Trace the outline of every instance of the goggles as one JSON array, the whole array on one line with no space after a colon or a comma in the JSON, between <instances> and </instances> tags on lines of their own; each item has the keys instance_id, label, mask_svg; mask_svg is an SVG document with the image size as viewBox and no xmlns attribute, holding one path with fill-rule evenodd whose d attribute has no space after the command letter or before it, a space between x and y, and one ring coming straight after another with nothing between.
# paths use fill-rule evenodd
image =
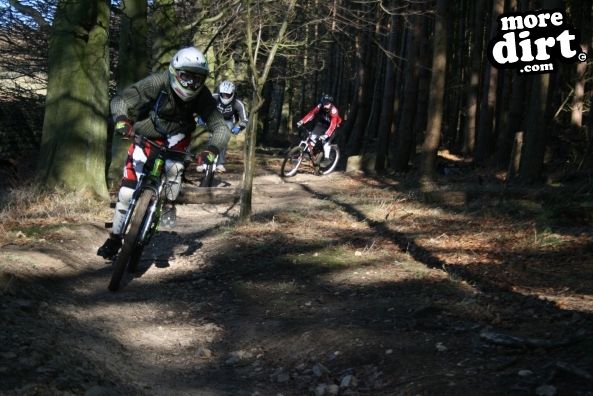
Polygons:
<instances>
[{"instance_id":1,"label":"goggles","mask_svg":"<svg viewBox=\"0 0 593 396\"><path fill-rule=\"evenodd\" d=\"M220 93L221 98L225 99L229 99L232 98L233 94L231 93L232 94L226 93Z\"/></svg>"},{"instance_id":2,"label":"goggles","mask_svg":"<svg viewBox=\"0 0 593 396\"><path fill-rule=\"evenodd\" d=\"M195 90L202 86L205 80L205 76L181 70L177 72L177 78L179 82L183 87Z\"/></svg>"}]
</instances>

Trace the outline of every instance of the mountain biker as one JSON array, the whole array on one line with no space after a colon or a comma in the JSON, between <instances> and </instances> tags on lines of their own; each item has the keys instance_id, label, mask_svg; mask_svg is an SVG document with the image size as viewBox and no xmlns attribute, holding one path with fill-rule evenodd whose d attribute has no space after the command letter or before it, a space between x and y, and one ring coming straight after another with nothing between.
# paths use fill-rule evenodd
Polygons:
<instances>
[{"instance_id":1,"label":"mountain biker","mask_svg":"<svg viewBox=\"0 0 593 396\"><path fill-rule=\"evenodd\" d=\"M216 101L218 110L222 115L228 127L233 135L239 134L247 125L248 121L246 109L242 101L237 98L235 94L235 84L230 81L226 80L221 82L218 88L218 93L214 93L213 96ZM225 172L226 170L224 166L225 161L226 147L220 151L216 165L215 171L220 172ZM198 170L200 172L205 170L205 167L199 165Z\"/></svg>"},{"instance_id":2,"label":"mountain biker","mask_svg":"<svg viewBox=\"0 0 593 396\"><path fill-rule=\"evenodd\" d=\"M189 146L195 125L194 118L196 114L206 120L212 136L208 147L196 156L196 161L200 164L210 161L226 146L231 134L220 112L216 111L216 103L210 91L204 83L209 73L208 63L202 52L194 47L181 48L172 58L168 70L153 74L129 86L111 100L110 108L115 124L115 132L129 138L139 134L172 149L183 151ZM130 146L113 218L112 230L107 241L97 250L97 255L110 259L114 257L122 246L122 228L128 206L140 176L144 173L144 165L155 151L151 145L136 139ZM168 182L165 195L170 209L170 216L174 222L175 210L172 204L179 194L182 172L184 167L183 158L171 154L166 160L164 166Z\"/></svg>"},{"instance_id":3,"label":"mountain biker","mask_svg":"<svg viewBox=\"0 0 593 396\"><path fill-rule=\"evenodd\" d=\"M336 128L340 125L342 121L337 108L333 103L334 99L331 95L323 94L318 104L313 107L296 125L300 128L304 124L309 123L313 123L313 128L311 133L313 140L317 140L317 137L322 142L324 151L324 157L327 161L330 154L330 145L335 136Z\"/></svg>"}]
</instances>

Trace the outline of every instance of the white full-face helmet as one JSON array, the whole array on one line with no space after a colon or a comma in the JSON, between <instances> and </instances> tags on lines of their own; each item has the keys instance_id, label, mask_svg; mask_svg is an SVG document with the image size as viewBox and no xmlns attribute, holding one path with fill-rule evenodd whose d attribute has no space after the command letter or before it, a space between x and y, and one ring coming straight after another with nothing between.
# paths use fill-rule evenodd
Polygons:
<instances>
[{"instance_id":1,"label":"white full-face helmet","mask_svg":"<svg viewBox=\"0 0 593 396\"><path fill-rule=\"evenodd\" d=\"M235 91L235 86L231 81L225 80L219 85L219 95L220 99L223 104L228 104L233 100Z\"/></svg>"},{"instance_id":2,"label":"white full-face helmet","mask_svg":"<svg viewBox=\"0 0 593 396\"><path fill-rule=\"evenodd\" d=\"M194 47L188 47L180 50L173 56L169 66L169 77L171 87L178 97L184 101L189 101L197 96L204 85L204 82L209 73L208 63L203 53Z\"/></svg>"}]
</instances>

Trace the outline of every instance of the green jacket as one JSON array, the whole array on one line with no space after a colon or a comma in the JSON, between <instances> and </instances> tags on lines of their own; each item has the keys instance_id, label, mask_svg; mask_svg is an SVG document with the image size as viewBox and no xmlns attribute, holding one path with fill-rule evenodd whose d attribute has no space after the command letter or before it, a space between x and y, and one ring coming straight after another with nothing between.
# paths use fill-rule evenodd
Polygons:
<instances>
[{"instance_id":1,"label":"green jacket","mask_svg":"<svg viewBox=\"0 0 593 396\"><path fill-rule=\"evenodd\" d=\"M210 144L219 151L225 148L231 135L229 130L222 116L216 109L216 102L207 86L203 86L198 95L190 101L185 102L178 98L171 88L169 82L169 71L164 71L149 76L131 85L115 96L111 102L111 111L114 121L124 117L133 121L135 133L152 138L164 137L176 133L184 133L190 137L196 126L195 119L198 115L204 119L212 133Z\"/></svg>"}]
</instances>

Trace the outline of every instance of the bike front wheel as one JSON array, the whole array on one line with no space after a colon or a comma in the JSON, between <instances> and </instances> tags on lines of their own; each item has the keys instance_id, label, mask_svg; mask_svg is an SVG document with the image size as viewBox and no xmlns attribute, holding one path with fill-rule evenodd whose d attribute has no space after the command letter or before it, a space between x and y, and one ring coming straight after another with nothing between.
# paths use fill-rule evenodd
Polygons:
<instances>
[{"instance_id":1,"label":"bike front wheel","mask_svg":"<svg viewBox=\"0 0 593 396\"><path fill-rule=\"evenodd\" d=\"M289 150L284 159L281 168L281 177L290 177L295 175L303 159L304 154L303 150L300 146L296 146Z\"/></svg>"},{"instance_id":2,"label":"bike front wheel","mask_svg":"<svg viewBox=\"0 0 593 396\"><path fill-rule=\"evenodd\" d=\"M119 289L121 280L125 270L128 265L135 267L139 261L143 248L142 243L139 239L142 228L148 214L148 209L152 201L155 197L154 191L147 189L141 193L130 221L130 225L127 232L124 237L122 248L117 257L114 270L108 288L112 291L116 291ZM132 271L136 268L130 268ZM131 263L132 259L135 262Z\"/></svg>"},{"instance_id":3,"label":"bike front wheel","mask_svg":"<svg viewBox=\"0 0 593 396\"><path fill-rule=\"evenodd\" d=\"M338 146L333 143L330 147L329 157L324 156L320 162L319 160L318 170L318 174L322 175L326 175L334 171L339 161L340 157L340 151Z\"/></svg>"},{"instance_id":4,"label":"bike front wheel","mask_svg":"<svg viewBox=\"0 0 593 396\"><path fill-rule=\"evenodd\" d=\"M212 187L214 179L214 170L215 166L214 163L207 165L202 179L199 186L202 187Z\"/></svg>"}]
</instances>

